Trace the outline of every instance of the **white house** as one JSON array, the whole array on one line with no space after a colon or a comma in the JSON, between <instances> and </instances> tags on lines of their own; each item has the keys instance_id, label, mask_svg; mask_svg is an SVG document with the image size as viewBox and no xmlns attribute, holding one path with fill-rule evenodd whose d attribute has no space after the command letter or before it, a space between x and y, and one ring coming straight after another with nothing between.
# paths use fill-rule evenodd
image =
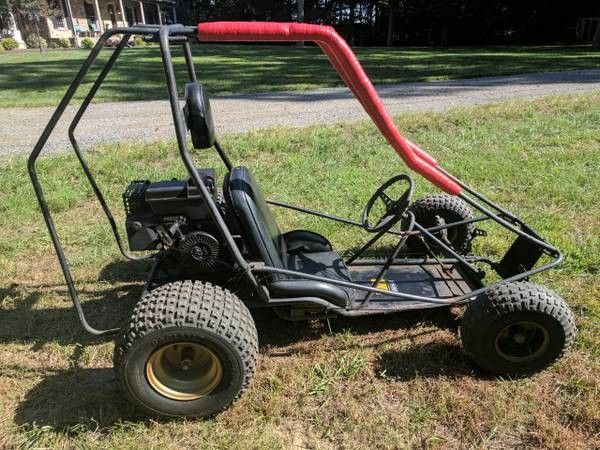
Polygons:
<instances>
[{"instance_id":1,"label":"white house","mask_svg":"<svg viewBox=\"0 0 600 450\"><path fill-rule=\"evenodd\" d=\"M38 23L40 34L49 42L54 39L69 38L74 46L79 46L80 40L85 37L89 37L95 40L104 31L111 28L131 25L135 23L164 24L177 22L175 6L175 0L83 0L50 0L50 8L52 15L42 18ZM22 43L23 36L32 32L32 23L9 14L9 19L4 19L2 26L2 35L10 35Z\"/></svg>"}]
</instances>

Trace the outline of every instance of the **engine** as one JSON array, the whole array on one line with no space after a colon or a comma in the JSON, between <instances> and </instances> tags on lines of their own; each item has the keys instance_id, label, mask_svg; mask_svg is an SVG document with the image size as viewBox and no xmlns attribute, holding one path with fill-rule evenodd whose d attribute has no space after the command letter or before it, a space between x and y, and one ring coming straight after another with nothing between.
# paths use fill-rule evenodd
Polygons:
<instances>
[{"instance_id":1,"label":"engine","mask_svg":"<svg viewBox=\"0 0 600 450\"><path fill-rule=\"evenodd\" d=\"M146 180L132 181L125 190L123 198L126 215L126 229L131 251L168 250L194 259L198 268L209 269L214 265L221 252L221 245L217 238L218 234L210 215L209 210L200 191L191 179L153 182ZM225 205L217 200L216 175L213 169L197 169L205 185L219 206L224 209Z\"/></svg>"}]
</instances>

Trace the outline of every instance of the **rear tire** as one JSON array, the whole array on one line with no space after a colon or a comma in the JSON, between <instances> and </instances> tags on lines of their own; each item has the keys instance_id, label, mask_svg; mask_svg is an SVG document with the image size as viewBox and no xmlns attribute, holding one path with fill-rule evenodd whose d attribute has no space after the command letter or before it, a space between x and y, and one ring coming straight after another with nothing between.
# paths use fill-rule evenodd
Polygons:
<instances>
[{"instance_id":1,"label":"rear tire","mask_svg":"<svg viewBox=\"0 0 600 450\"><path fill-rule=\"evenodd\" d=\"M564 300L552 291L544 287L527 282L516 282L502 284L479 296L468 306L462 319L460 334L464 349L475 364L490 372L501 375L518 376L528 375L542 370L563 356L573 342L576 332L574 317Z\"/></svg>"},{"instance_id":2,"label":"rear tire","mask_svg":"<svg viewBox=\"0 0 600 450\"><path fill-rule=\"evenodd\" d=\"M438 194L425 197L413 203L408 210L413 213L415 217L415 221L425 228L430 228L438 225L438 218L442 218L445 223L449 223L472 219L473 215L468 205L458 197L452 196L445 194ZM453 248L457 253L465 255L469 253L471 249L471 244L475 230L475 225L472 223L452 227L444 231L433 233L438 239L442 236L449 241ZM422 255L427 253L427 249L421 239L417 237L410 237L407 241L407 246L409 253L413 254ZM435 253L441 253L441 248L429 239L426 239L427 244Z\"/></svg>"},{"instance_id":3,"label":"rear tire","mask_svg":"<svg viewBox=\"0 0 600 450\"><path fill-rule=\"evenodd\" d=\"M203 417L212 415L228 407L248 389L255 372L258 350L258 339L254 322L246 306L234 295L221 287L197 281L179 281L160 286L145 295L135 307L130 320L115 348L114 361L116 375L124 391L133 402L148 413L169 416L188 416Z\"/></svg>"}]
</instances>

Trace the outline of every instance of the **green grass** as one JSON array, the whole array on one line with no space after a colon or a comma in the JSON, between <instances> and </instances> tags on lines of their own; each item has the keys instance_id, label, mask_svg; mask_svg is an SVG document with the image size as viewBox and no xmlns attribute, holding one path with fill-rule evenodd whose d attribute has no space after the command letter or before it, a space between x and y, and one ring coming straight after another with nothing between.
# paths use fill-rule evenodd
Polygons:
<instances>
[{"instance_id":1,"label":"green grass","mask_svg":"<svg viewBox=\"0 0 600 450\"><path fill-rule=\"evenodd\" d=\"M385 318L333 321L334 334L329 336L323 323L289 324L266 312L256 315L261 347L258 375L248 394L232 408L211 420L151 420L139 415L120 395L111 371L113 342L84 335L78 324L34 200L22 157L0 161L0 344L0 447L136 448L140 447L261 448L301 447L314 448L485 447L598 448L600 421L600 329L600 211L598 207L599 177L600 93L492 105L448 112L398 116L397 124L415 141L430 149L446 168L523 217L567 255L563 267L534 279L557 290L573 308L580 331L572 351L556 365L532 378L516 380L487 377L474 369L462 351L456 332L458 311L403 314ZM236 163L249 165L269 196L357 218L367 198L382 181L405 168L369 122L294 130L276 129L226 137L222 143ZM140 293L146 265L122 261L111 240L110 232L73 156L63 155L45 158L39 167L49 200L91 322L99 327L123 322ZM123 144L90 151L89 161L121 222L120 194L129 179L163 179L184 174L172 142L134 146ZM283 229L310 228L332 237L335 246L343 250L361 243L365 237L345 227L278 211ZM479 248L498 257L503 239L482 239ZM198 153L198 166L213 166L216 160L204 151ZM426 182L419 179L419 196L430 190Z\"/></svg>"},{"instance_id":2,"label":"green grass","mask_svg":"<svg viewBox=\"0 0 600 450\"><path fill-rule=\"evenodd\" d=\"M392 83L420 80L437 80L600 67L600 59L591 47L506 47L435 49L425 48L357 48L356 53L375 83ZM224 45L198 45L193 48L199 76L213 95L280 90L297 90L341 85L340 80L320 51L313 47ZM0 57L0 107L27 106L56 106L88 53L86 50L56 50L40 54L36 52L4 52ZM127 49L96 97L97 102L158 99L165 98L164 78L158 48ZM180 81L186 79L181 52L176 49L174 53ZM103 50L100 59L104 62L113 50ZM76 99L83 99L85 88L77 94Z\"/></svg>"}]
</instances>

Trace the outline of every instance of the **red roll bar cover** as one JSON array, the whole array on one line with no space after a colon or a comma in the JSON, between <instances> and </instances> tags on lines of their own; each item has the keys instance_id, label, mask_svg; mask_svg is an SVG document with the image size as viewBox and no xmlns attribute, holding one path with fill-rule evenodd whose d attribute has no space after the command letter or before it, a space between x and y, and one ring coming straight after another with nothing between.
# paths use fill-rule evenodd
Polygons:
<instances>
[{"instance_id":1,"label":"red roll bar cover","mask_svg":"<svg viewBox=\"0 0 600 450\"><path fill-rule=\"evenodd\" d=\"M332 27L328 26L298 23L256 22L207 22L198 23L197 41L267 41L271 42L288 41L314 41L322 50L338 73L359 101L384 136L409 167L449 194L457 195L462 191L460 186L437 168L437 161L429 154L402 136L385 108L374 87L355 55L347 43Z\"/></svg>"}]
</instances>

